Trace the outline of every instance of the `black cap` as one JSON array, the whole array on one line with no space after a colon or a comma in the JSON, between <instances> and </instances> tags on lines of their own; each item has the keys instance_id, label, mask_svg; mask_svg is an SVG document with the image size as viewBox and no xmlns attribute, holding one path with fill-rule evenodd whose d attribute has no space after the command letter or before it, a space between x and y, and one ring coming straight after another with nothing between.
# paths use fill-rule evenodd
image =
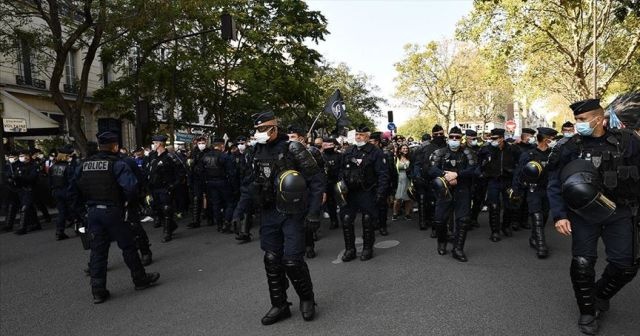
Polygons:
<instances>
[{"instance_id":1,"label":"black cap","mask_svg":"<svg viewBox=\"0 0 640 336\"><path fill-rule=\"evenodd\" d=\"M435 125L434 125L432 129L432 133L437 132L443 131L444 130L443 127L437 124Z\"/></svg>"},{"instance_id":2,"label":"black cap","mask_svg":"<svg viewBox=\"0 0 640 336\"><path fill-rule=\"evenodd\" d=\"M306 135L306 131L301 127L297 125L289 125L287 128L287 133L289 134L293 134L302 135L302 136Z\"/></svg>"},{"instance_id":3,"label":"black cap","mask_svg":"<svg viewBox=\"0 0 640 336\"><path fill-rule=\"evenodd\" d=\"M431 135L428 133L424 133L421 138L422 141L430 141L431 139Z\"/></svg>"},{"instance_id":4,"label":"black cap","mask_svg":"<svg viewBox=\"0 0 640 336\"><path fill-rule=\"evenodd\" d=\"M468 136L475 136L473 137L477 136L477 132L473 130L469 129L465 130L465 135Z\"/></svg>"},{"instance_id":5,"label":"black cap","mask_svg":"<svg viewBox=\"0 0 640 336\"><path fill-rule=\"evenodd\" d=\"M359 124L355 129L355 131L359 133L363 133L370 132L370 128L364 124Z\"/></svg>"},{"instance_id":6,"label":"black cap","mask_svg":"<svg viewBox=\"0 0 640 336\"><path fill-rule=\"evenodd\" d=\"M560 127L565 128L574 127L574 124L569 121L567 121Z\"/></svg>"},{"instance_id":7,"label":"black cap","mask_svg":"<svg viewBox=\"0 0 640 336\"><path fill-rule=\"evenodd\" d=\"M238 136L235 141L237 143L245 143L246 141L246 137L244 136Z\"/></svg>"},{"instance_id":8,"label":"black cap","mask_svg":"<svg viewBox=\"0 0 640 336\"><path fill-rule=\"evenodd\" d=\"M214 144L219 143L223 143L226 141L222 138L214 138L212 142Z\"/></svg>"},{"instance_id":9,"label":"black cap","mask_svg":"<svg viewBox=\"0 0 640 336\"><path fill-rule=\"evenodd\" d=\"M166 142L168 138L166 135L158 134L160 135L154 135L151 140L154 141L162 142Z\"/></svg>"},{"instance_id":10,"label":"black cap","mask_svg":"<svg viewBox=\"0 0 640 336\"><path fill-rule=\"evenodd\" d=\"M491 136L497 136L504 137L505 131L504 129L500 128L495 128L491 130Z\"/></svg>"},{"instance_id":11,"label":"black cap","mask_svg":"<svg viewBox=\"0 0 640 336\"><path fill-rule=\"evenodd\" d=\"M538 127L537 130L538 134L544 136L548 136L555 137L558 133L557 131L551 128L545 127Z\"/></svg>"},{"instance_id":12,"label":"black cap","mask_svg":"<svg viewBox=\"0 0 640 336\"><path fill-rule=\"evenodd\" d=\"M449 134L462 134L462 130L459 127L455 126L450 129Z\"/></svg>"},{"instance_id":13,"label":"black cap","mask_svg":"<svg viewBox=\"0 0 640 336\"><path fill-rule=\"evenodd\" d=\"M598 109L603 109L600 105L600 99L588 99L580 101L574 103L570 105L570 107L573 111L574 115L578 115L587 112L592 111Z\"/></svg>"},{"instance_id":14,"label":"black cap","mask_svg":"<svg viewBox=\"0 0 640 336\"><path fill-rule=\"evenodd\" d=\"M17 150L13 150L9 152L8 156L17 156L21 153Z\"/></svg>"},{"instance_id":15,"label":"black cap","mask_svg":"<svg viewBox=\"0 0 640 336\"><path fill-rule=\"evenodd\" d=\"M382 138L382 132L375 131L377 132L371 132L370 139L372 139L381 142Z\"/></svg>"},{"instance_id":16,"label":"black cap","mask_svg":"<svg viewBox=\"0 0 640 336\"><path fill-rule=\"evenodd\" d=\"M252 116L254 120L254 127L259 127L266 123L268 124L264 126L273 125L275 125L275 116L273 112L269 111L264 111L266 112L257 113Z\"/></svg>"},{"instance_id":17,"label":"black cap","mask_svg":"<svg viewBox=\"0 0 640 336\"><path fill-rule=\"evenodd\" d=\"M70 145L66 145L62 147L60 147L58 148L58 152L64 154L72 154L74 150L74 148Z\"/></svg>"},{"instance_id":18,"label":"black cap","mask_svg":"<svg viewBox=\"0 0 640 336\"><path fill-rule=\"evenodd\" d=\"M536 131L536 130L529 128L523 128L522 131L522 133L526 134L535 135Z\"/></svg>"},{"instance_id":19,"label":"black cap","mask_svg":"<svg viewBox=\"0 0 640 336\"><path fill-rule=\"evenodd\" d=\"M32 155L32 153L30 149L23 149L19 151L19 155L28 155L28 156Z\"/></svg>"},{"instance_id":20,"label":"black cap","mask_svg":"<svg viewBox=\"0 0 640 336\"><path fill-rule=\"evenodd\" d=\"M115 133L109 131L105 131L96 135L97 140L99 145L100 144L108 144L117 143L118 141L118 135Z\"/></svg>"}]
</instances>

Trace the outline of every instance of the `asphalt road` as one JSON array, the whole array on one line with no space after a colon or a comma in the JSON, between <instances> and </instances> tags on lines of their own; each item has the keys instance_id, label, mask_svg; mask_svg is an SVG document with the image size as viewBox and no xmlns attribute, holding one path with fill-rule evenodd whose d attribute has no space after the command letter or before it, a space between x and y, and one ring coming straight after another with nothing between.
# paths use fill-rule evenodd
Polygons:
<instances>
[{"instance_id":1,"label":"asphalt road","mask_svg":"<svg viewBox=\"0 0 640 336\"><path fill-rule=\"evenodd\" d=\"M486 218L483 214L481 228L470 232L467 247L468 263L457 262L450 255L440 256L436 254L436 242L425 232L417 230L415 221L390 222L390 236L377 236L374 260L363 262L357 260L347 263L338 262L343 246L341 230L329 231L325 224L317 245L318 257L308 261L315 289L318 313L315 321L303 322L298 309L298 298L291 287L288 299L293 302L291 318L271 326L261 326L260 319L270 306L258 240L240 246L231 235L217 233L212 226L188 231L181 222L174 241L161 244L161 230L144 224L151 238L155 262L146 269L162 273L158 285L143 291L135 291L117 245L112 245L107 283L113 298L101 305L93 305L88 279L82 271L88 261L88 252L82 250L79 237L56 243L51 223L45 226L45 230L21 236L0 234L0 335L518 335L579 335L576 324L578 314L569 277L570 241L547 229L551 254L547 260L537 260L527 242L528 233L520 232L498 243L489 242ZM640 281L636 279L619 293L601 324L601 335L640 335ZM603 257L598 264L598 274L604 267Z\"/></svg>"}]
</instances>

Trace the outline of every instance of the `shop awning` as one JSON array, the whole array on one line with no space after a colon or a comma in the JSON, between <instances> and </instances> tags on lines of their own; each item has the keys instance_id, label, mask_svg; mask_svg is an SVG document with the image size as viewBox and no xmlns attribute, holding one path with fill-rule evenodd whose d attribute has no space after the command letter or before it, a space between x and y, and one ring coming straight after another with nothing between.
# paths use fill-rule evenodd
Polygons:
<instances>
[{"instance_id":1,"label":"shop awning","mask_svg":"<svg viewBox=\"0 0 640 336\"><path fill-rule=\"evenodd\" d=\"M26 133L22 127L17 127L9 129L5 129L4 133L5 137L45 136L59 134L60 130L59 123L45 115L39 111L23 101L4 90L0 90L0 97L4 105L4 111L2 118L7 120L13 125L17 126L26 124Z\"/></svg>"}]
</instances>

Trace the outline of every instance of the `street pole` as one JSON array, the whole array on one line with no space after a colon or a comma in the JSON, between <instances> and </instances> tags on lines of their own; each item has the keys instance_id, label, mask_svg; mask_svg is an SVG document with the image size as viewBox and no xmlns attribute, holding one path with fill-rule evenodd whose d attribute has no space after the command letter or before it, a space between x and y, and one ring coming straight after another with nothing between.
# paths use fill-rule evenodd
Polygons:
<instances>
[{"instance_id":1,"label":"street pole","mask_svg":"<svg viewBox=\"0 0 640 336\"><path fill-rule=\"evenodd\" d=\"M593 91L593 97L598 99L597 70L597 13L596 0L592 0L593 25L593 64L594 68Z\"/></svg>"}]
</instances>

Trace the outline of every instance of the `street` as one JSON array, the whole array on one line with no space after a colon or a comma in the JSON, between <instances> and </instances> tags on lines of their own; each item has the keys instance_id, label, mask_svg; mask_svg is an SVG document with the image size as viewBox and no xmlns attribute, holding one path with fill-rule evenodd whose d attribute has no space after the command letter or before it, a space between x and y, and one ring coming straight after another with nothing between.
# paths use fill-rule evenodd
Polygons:
<instances>
[{"instance_id":1,"label":"street","mask_svg":"<svg viewBox=\"0 0 640 336\"><path fill-rule=\"evenodd\" d=\"M551 254L547 260L538 260L527 243L528 233L520 231L498 243L490 243L486 213L482 213L481 228L470 232L466 250L469 263L456 262L450 255L436 255L436 240L429 238L427 231L417 231L416 220L389 222L389 237L376 236L375 258L367 262L357 260L347 263L338 262L343 247L342 230L329 230L324 222L320 240L316 243L317 257L308 261L315 290L318 314L313 322L304 322L299 313L297 296L291 286L288 291L293 316L272 326L261 326L260 319L270 306L259 241L239 245L231 235L218 233L213 226L187 230L183 219L173 241L165 244L160 243L162 229L154 229L150 223L143 224L151 237L154 262L146 270L160 272L161 276L157 285L144 291L135 291L119 249L112 243L107 283L113 297L102 305L92 304L89 280L83 272L88 260L88 251L83 251L78 237L56 243L52 224L46 224L44 230L22 236L0 234L0 335L337 335L580 335L576 324L578 313L569 277L570 239L562 237L548 224L547 233ZM612 301L610 310L601 324L601 335L640 335L640 283L637 279L622 290ZM598 277L605 265L602 258L597 267Z\"/></svg>"}]
</instances>

